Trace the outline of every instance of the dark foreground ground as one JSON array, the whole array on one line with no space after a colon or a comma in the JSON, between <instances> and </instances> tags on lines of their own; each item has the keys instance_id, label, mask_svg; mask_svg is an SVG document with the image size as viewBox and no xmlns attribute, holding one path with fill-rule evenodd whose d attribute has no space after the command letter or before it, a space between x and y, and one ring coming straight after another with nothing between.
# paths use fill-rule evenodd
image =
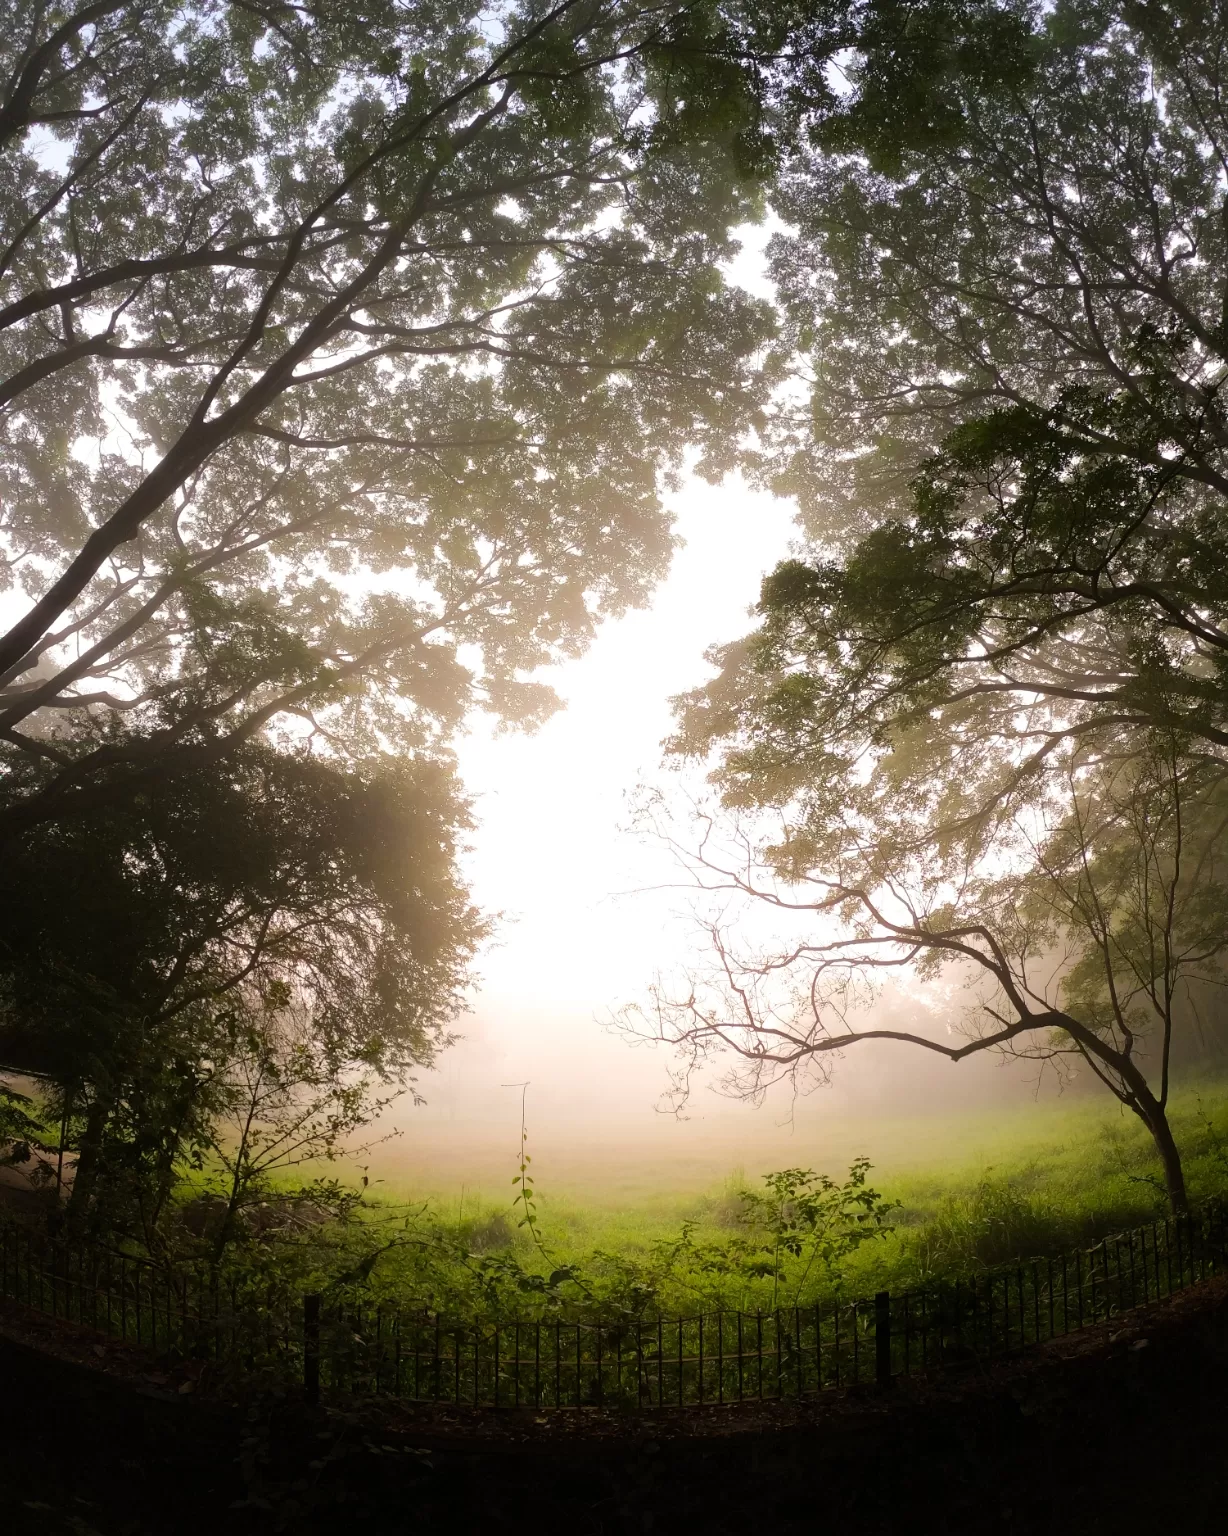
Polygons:
<instances>
[{"instance_id":1,"label":"dark foreground ground","mask_svg":"<svg viewBox=\"0 0 1228 1536\"><path fill-rule=\"evenodd\" d=\"M88 1337L54 1333L50 1324L12 1312L0 1316L0 1386L5 1414L0 1439L0 1532L5 1536L232 1536L285 1531L301 1536L533 1531L536 1536L661 1536L665 1533L912 1533L1194 1533L1228 1531L1228 1283L1222 1280L1129 1319L1129 1327L1089 1332L1003 1370L779 1413L771 1408L629 1422L612 1418L406 1414L400 1418L317 1412L270 1399L237 1406L149 1375L138 1360L116 1360Z\"/></svg>"}]
</instances>

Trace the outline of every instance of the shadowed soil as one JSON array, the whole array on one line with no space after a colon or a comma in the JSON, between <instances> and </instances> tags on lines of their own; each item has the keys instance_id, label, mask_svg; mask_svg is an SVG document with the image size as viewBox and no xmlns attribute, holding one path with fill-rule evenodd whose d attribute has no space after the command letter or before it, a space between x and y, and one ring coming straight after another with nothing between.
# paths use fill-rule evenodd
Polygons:
<instances>
[{"instance_id":1,"label":"shadowed soil","mask_svg":"<svg viewBox=\"0 0 1228 1536\"><path fill-rule=\"evenodd\" d=\"M569 1536L625 1536L701 1529L706 1533L896 1532L1117 1533L1223 1529L1228 1508L1228 1282L1220 1280L1129 1318L1128 1325L1088 1330L993 1372L897 1386L888 1393L633 1419L610 1414L482 1414L433 1409L321 1411L270 1397L229 1402L187 1372L166 1376L140 1358L30 1314L8 1311L0 1321L0 1374L10 1412L0 1449L1 1525L16 1536L185 1536L284 1531L299 1533L567 1532Z\"/></svg>"}]
</instances>

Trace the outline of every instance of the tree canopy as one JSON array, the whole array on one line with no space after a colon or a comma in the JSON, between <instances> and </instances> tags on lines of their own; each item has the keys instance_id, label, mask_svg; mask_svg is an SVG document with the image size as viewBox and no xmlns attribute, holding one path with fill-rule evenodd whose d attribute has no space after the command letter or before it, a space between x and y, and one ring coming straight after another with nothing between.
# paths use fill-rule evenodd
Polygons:
<instances>
[{"instance_id":1,"label":"tree canopy","mask_svg":"<svg viewBox=\"0 0 1228 1536\"><path fill-rule=\"evenodd\" d=\"M529 676L544 661L582 649L599 618L644 599L673 545L659 495L689 452L711 477L731 466L770 389L771 308L724 281L735 226L759 213L772 150L761 120L755 60L789 22L710 4L429 5L383 0L359 7L141 0L137 4L18 5L0 44L0 486L7 631L0 639L0 740L57 770L0 810L7 830L124 794L174 763L201 763L270 731L350 758L437 743L475 703L513 721L539 719L552 700Z\"/></svg>"},{"instance_id":2,"label":"tree canopy","mask_svg":"<svg viewBox=\"0 0 1228 1536\"><path fill-rule=\"evenodd\" d=\"M807 558L777 573L764 601L790 646L839 672L850 713L871 737L888 719L949 705L985 738L1045 744L1045 732L1151 722L1223 748L1228 617L1225 572L1228 424L1222 398L1228 355L1223 167L1228 164L1223 7L1187 4L939 4L879 8L848 61L844 95L816 99L782 179L778 204L794 228L775 239L773 263L792 341L807 364L809 402L781 414L775 484L798 495L813 544Z\"/></svg>"},{"instance_id":3,"label":"tree canopy","mask_svg":"<svg viewBox=\"0 0 1228 1536\"><path fill-rule=\"evenodd\" d=\"M727 856L707 833L693 866L701 882L815 925L760 954L715 925L712 985L659 998L654 1028L696 1060L727 1046L749 1064L743 1087L884 1033L959 1057L992 1045L1055 1062L1071 1051L1149 1125L1177 1205L1185 1195L1165 1116L1175 995L1196 976L1218 982L1227 924L1219 866L1228 639L1223 386L1228 369L1224 74L1228 21L1220 6L938 3L866 8L857 45L839 58L842 89L795 95L796 125L777 197L788 227L773 240L772 267L808 397L789 396L774 415L773 484L799 496L804 542L764 583L756 631L712 655L720 674L681 700L674 752L707 759L728 811L751 817ZM949 963L987 988L962 1043L848 1022L850 980Z\"/></svg>"},{"instance_id":4,"label":"tree canopy","mask_svg":"<svg viewBox=\"0 0 1228 1536\"><path fill-rule=\"evenodd\" d=\"M219 1116L232 1112L256 1071L291 1107L292 1089L308 1087L307 1102L327 1102L349 1131L362 1120L367 1084L402 1083L415 1067L429 1065L461 1003L472 953L484 929L455 873L456 838L467 824L465 806L448 774L433 764L386 763L377 778L251 743L208 769L178 773L108 810L41 825L12 840L0 874L0 1063L36 1075L51 1092L50 1113L77 1159L73 1201L85 1207L101 1186L116 1218L116 1204L159 1205L181 1163L214 1144Z\"/></svg>"}]
</instances>

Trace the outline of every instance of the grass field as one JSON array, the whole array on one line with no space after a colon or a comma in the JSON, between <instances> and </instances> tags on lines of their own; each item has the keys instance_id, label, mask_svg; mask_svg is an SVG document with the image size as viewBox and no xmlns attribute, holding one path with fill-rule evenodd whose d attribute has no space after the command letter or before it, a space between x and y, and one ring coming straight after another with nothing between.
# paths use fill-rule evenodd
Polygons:
<instances>
[{"instance_id":1,"label":"grass field","mask_svg":"<svg viewBox=\"0 0 1228 1536\"><path fill-rule=\"evenodd\" d=\"M469 1176L442 1188L416 1185L392 1165L376 1186L370 1219L391 1229L407 1210L458 1249L510 1257L525 1270L542 1274L558 1264L655 1287L655 1305L666 1311L704 1305L760 1305L767 1294L764 1284L717 1275L684 1254L670 1259L667 1251L687 1226L693 1244L714 1254L738 1234L742 1191L762 1186L762 1175L773 1168L806 1165L841 1179L854 1155L871 1159L870 1183L898 1206L891 1218L894 1230L840 1261L838 1273L806 1269L806 1285L865 1293L1093 1242L1104 1234L1151 1220L1166 1209L1156 1157L1142 1125L1100 1096L971 1112L829 1124L783 1142L753 1141L737 1167L720 1135L691 1143L688 1155L670 1163L657 1147L566 1148L560 1144L534 1162L541 1252L512 1209L515 1148L508 1146L501 1170L485 1164L490 1152L477 1148ZM1189 1078L1174 1091L1171 1112L1193 1200L1228 1192L1228 1078ZM412 1244L380 1266L390 1290L429 1288L442 1304L447 1274L436 1266L427 1282ZM712 1166L722 1150L726 1157L723 1177Z\"/></svg>"}]
</instances>

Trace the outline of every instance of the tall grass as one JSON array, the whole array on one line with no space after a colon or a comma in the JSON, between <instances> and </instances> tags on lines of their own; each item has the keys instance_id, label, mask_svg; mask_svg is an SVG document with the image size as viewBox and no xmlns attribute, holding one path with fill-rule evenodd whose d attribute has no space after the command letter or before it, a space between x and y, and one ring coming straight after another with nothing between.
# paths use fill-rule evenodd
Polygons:
<instances>
[{"instance_id":1,"label":"tall grass","mask_svg":"<svg viewBox=\"0 0 1228 1536\"><path fill-rule=\"evenodd\" d=\"M704 1308L744 1308L893 1289L1064 1250L1155 1218L1165 1207L1158 1160L1142 1126L1098 1102L1083 1100L998 1115L992 1125L969 1115L949 1117L946 1157L911 1161L900 1144L870 1173L870 1183L895 1204L890 1231L827 1263L785 1258L779 1273L757 1275L736 1258L749 1239L747 1190L763 1189L762 1179L740 1170L704 1193L670 1191L666 1169L650 1202L615 1203L607 1196L554 1190L547 1171L538 1175L537 1236L520 1225L510 1201L495 1202L468 1194L463 1210L453 1201L381 1193L341 1227L321 1227L297 1251L305 1278L319 1284L372 1248L388 1244L366 1281L376 1293L416 1300L453 1316L494 1310L557 1315L683 1313ZM1173 1095L1172 1117L1194 1201L1228 1192L1228 1080L1189 1081ZM874 1161L873 1135L862 1136L865 1153ZM841 1179L844 1169L828 1165L819 1170Z\"/></svg>"}]
</instances>

